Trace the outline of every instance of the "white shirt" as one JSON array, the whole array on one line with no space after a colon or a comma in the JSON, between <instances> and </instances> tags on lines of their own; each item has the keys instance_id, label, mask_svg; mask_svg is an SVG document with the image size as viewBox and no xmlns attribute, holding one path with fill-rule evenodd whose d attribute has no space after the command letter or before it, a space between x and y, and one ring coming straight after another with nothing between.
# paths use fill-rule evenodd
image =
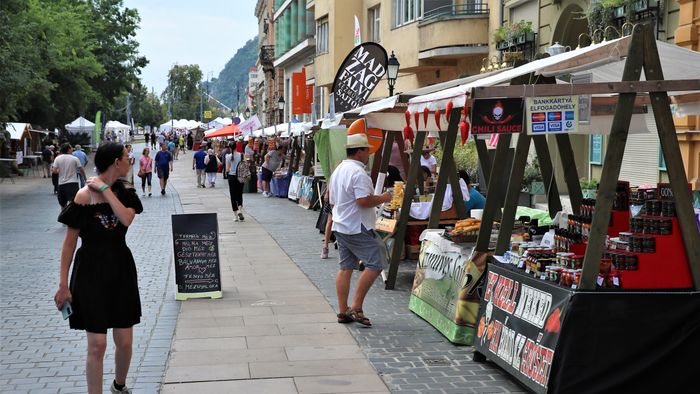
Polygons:
<instances>
[{"instance_id":1,"label":"white shirt","mask_svg":"<svg viewBox=\"0 0 700 394\"><path fill-rule=\"evenodd\" d=\"M60 154L54 161L52 166L59 169L59 177L58 184L61 185L69 183L78 183L78 176L79 170L82 166L79 159L71 154Z\"/></svg>"},{"instance_id":2,"label":"white shirt","mask_svg":"<svg viewBox=\"0 0 700 394\"><path fill-rule=\"evenodd\" d=\"M239 163L240 163L242 159L242 155L238 152L233 152L235 153L230 153L225 156L225 158L226 166L230 166L230 169L228 175L231 176L236 176L237 167Z\"/></svg>"},{"instance_id":3,"label":"white shirt","mask_svg":"<svg viewBox=\"0 0 700 394\"><path fill-rule=\"evenodd\" d=\"M364 164L356 160L346 159L340 163L331 176L329 190L329 199L333 207L332 213L333 217L332 230L344 234L360 234L362 224L368 230L374 229L376 218L375 208L363 208L358 205L356 200L372 195L374 190L370 176L365 172Z\"/></svg>"},{"instance_id":4,"label":"white shirt","mask_svg":"<svg viewBox=\"0 0 700 394\"><path fill-rule=\"evenodd\" d=\"M425 166L426 167L432 171L433 170L432 165L437 165L437 161L435 157L431 154L428 159L425 159L421 154L420 161L421 166Z\"/></svg>"}]
</instances>

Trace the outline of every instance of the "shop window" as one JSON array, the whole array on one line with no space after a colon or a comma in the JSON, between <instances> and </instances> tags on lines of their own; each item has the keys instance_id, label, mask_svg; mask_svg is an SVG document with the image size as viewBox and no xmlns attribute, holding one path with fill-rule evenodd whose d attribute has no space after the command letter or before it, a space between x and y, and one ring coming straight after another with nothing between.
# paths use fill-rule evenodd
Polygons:
<instances>
[{"instance_id":1,"label":"shop window","mask_svg":"<svg viewBox=\"0 0 700 394\"><path fill-rule=\"evenodd\" d=\"M380 6L376 6L368 10L368 17L369 31L368 40L374 42L380 42Z\"/></svg>"},{"instance_id":2,"label":"shop window","mask_svg":"<svg viewBox=\"0 0 700 394\"><path fill-rule=\"evenodd\" d=\"M394 10L394 27L398 27L415 21L422 17L423 13L423 0L393 0Z\"/></svg>"},{"instance_id":3,"label":"shop window","mask_svg":"<svg viewBox=\"0 0 700 394\"><path fill-rule=\"evenodd\" d=\"M321 54L328 53L329 47L329 27L328 18L326 17L321 19L316 22L316 53Z\"/></svg>"},{"instance_id":4,"label":"shop window","mask_svg":"<svg viewBox=\"0 0 700 394\"><path fill-rule=\"evenodd\" d=\"M603 135L591 135L589 143L589 160L590 164L602 164L602 157Z\"/></svg>"}]
</instances>

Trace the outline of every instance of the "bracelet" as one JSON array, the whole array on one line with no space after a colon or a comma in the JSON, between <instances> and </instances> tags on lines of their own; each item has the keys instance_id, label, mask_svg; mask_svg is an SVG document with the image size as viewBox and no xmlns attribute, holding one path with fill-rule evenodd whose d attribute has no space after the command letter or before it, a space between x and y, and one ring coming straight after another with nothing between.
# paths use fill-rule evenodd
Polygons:
<instances>
[{"instance_id":1,"label":"bracelet","mask_svg":"<svg viewBox=\"0 0 700 394\"><path fill-rule=\"evenodd\" d=\"M103 184L99 189L100 192L104 192L105 190L109 188L109 185L105 184Z\"/></svg>"}]
</instances>

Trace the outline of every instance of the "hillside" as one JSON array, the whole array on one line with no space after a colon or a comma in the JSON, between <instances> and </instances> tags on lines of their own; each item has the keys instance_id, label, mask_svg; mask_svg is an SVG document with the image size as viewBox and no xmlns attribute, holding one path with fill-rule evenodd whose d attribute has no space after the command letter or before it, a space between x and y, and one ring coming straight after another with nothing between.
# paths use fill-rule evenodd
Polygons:
<instances>
[{"instance_id":1,"label":"hillside","mask_svg":"<svg viewBox=\"0 0 700 394\"><path fill-rule=\"evenodd\" d=\"M245 45L237 51L233 57L228 61L218 77L213 79L211 83L211 87L212 95L228 106L232 108L236 105L236 89L237 83L240 88L240 102L245 103L245 89L248 83L248 71L250 67L255 66L258 54L258 50L257 46L258 40L257 36L252 39L247 41Z\"/></svg>"}]
</instances>

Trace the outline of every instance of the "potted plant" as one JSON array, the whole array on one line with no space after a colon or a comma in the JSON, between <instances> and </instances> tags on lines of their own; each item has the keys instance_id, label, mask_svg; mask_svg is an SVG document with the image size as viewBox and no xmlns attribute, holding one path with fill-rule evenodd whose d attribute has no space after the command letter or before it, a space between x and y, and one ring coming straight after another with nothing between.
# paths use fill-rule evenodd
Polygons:
<instances>
[{"instance_id":1,"label":"potted plant","mask_svg":"<svg viewBox=\"0 0 700 394\"><path fill-rule=\"evenodd\" d=\"M583 198L595 199L597 195L598 182L596 179L592 179L580 178L580 185L582 190L582 194Z\"/></svg>"},{"instance_id":2,"label":"potted plant","mask_svg":"<svg viewBox=\"0 0 700 394\"><path fill-rule=\"evenodd\" d=\"M517 44L524 44L525 42L534 41L534 34L532 28L532 21L526 21L522 20L512 25L512 34L516 39Z\"/></svg>"},{"instance_id":3,"label":"potted plant","mask_svg":"<svg viewBox=\"0 0 700 394\"><path fill-rule=\"evenodd\" d=\"M508 29L504 26L500 26L493 34L493 38L496 45L499 49L507 47L507 43Z\"/></svg>"}]
</instances>

